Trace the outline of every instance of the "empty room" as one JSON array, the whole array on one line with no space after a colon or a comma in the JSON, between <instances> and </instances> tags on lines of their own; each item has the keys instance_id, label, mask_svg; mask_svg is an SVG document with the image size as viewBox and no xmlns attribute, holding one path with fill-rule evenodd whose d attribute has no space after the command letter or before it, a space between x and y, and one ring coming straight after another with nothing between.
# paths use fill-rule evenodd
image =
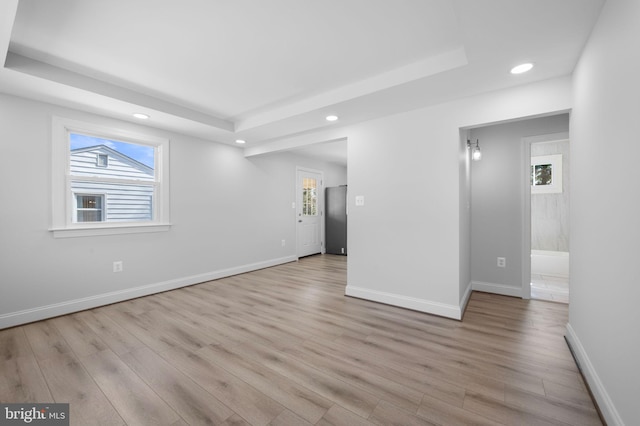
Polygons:
<instances>
[{"instance_id":1,"label":"empty room","mask_svg":"<svg viewBox=\"0 0 640 426\"><path fill-rule=\"evenodd\" d=\"M113 425L640 425L638 275L640 144L632 125L640 115L640 3L636 0L297 0L187 1L7 0L0 2L0 387L0 424Z\"/></svg>"}]
</instances>

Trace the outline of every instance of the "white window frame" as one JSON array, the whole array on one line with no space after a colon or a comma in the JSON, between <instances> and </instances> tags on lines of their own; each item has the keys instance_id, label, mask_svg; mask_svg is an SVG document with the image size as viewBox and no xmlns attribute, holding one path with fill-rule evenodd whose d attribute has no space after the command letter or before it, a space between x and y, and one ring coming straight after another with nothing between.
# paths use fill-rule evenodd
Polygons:
<instances>
[{"instance_id":1,"label":"white window frame","mask_svg":"<svg viewBox=\"0 0 640 426\"><path fill-rule=\"evenodd\" d=\"M168 231L170 227L169 176L169 140L146 133L60 117L52 117L52 220L50 230L55 238L75 237ZM155 193L152 199L153 219L149 221L139 222L75 222L73 218L74 212L75 195L71 188L71 182L79 179L70 174L70 133L77 133L113 140L153 147L155 152ZM82 180L91 178L81 177ZM104 208L106 214L106 204Z\"/></svg>"},{"instance_id":2,"label":"white window frame","mask_svg":"<svg viewBox=\"0 0 640 426\"><path fill-rule=\"evenodd\" d=\"M562 177L562 154L555 154L549 155L531 157L531 174L534 175L535 166L540 165L551 165L552 175L552 183L548 185L535 185L535 176L532 176L531 194L540 194L561 193L563 192Z\"/></svg>"}]
</instances>

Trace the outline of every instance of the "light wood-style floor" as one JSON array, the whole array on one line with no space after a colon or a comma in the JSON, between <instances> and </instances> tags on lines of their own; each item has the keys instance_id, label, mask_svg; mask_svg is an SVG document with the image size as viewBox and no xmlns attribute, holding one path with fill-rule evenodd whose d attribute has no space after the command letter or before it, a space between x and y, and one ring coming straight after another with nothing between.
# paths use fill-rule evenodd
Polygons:
<instances>
[{"instance_id":1,"label":"light wood-style floor","mask_svg":"<svg viewBox=\"0 0 640 426\"><path fill-rule=\"evenodd\" d=\"M240 425L425 425L599 425L600 420L563 338L567 315L567 305L474 293L462 322L345 297L346 257L326 255L309 257L297 262L0 331L0 402L69 402L73 425L186 425L209 424Z\"/></svg>"}]
</instances>

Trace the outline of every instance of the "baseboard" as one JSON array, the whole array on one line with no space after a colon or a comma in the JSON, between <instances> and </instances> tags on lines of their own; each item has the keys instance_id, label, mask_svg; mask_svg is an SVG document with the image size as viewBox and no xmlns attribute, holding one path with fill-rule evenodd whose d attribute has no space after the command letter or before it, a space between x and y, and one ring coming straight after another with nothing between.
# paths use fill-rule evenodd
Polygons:
<instances>
[{"instance_id":1,"label":"baseboard","mask_svg":"<svg viewBox=\"0 0 640 426\"><path fill-rule=\"evenodd\" d=\"M462 313L460 306L445 304L406 296L347 285L345 291L345 295L353 297L382 303L436 315L459 320L461 319Z\"/></svg>"},{"instance_id":2,"label":"baseboard","mask_svg":"<svg viewBox=\"0 0 640 426\"><path fill-rule=\"evenodd\" d=\"M298 260L296 256L288 256L279 258L201 274L184 277L153 284L136 287L63 302L0 315L0 329L6 328L41 320L119 302L204 282L253 271Z\"/></svg>"},{"instance_id":3,"label":"baseboard","mask_svg":"<svg viewBox=\"0 0 640 426\"><path fill-rule=\"evenodd\" d=\"M472 282L469 282L465 291L462 298L461 297L460 306L461 318L463 317L470 298L471 297L472 289Z\"/></svg>"},{"instance_id":4,"label":"baseboard","mask_svg":"<svg viewBox=\"0 0 640 426\"><path fill-rule=\"evenodd\" d=\"M476 281L472 281L471 287L473 291L478 291L497 294L508 296L517 297L523 297L523 291L521 287L515 287L502 284L491 283Z\"/></svg>"},{"instance_id":5,"label":"baseboard","mask_svg":"<svg viewBox=\"0 0 640 426\"><path fill-rule=\"evenodd\" d=\"M602 382L599 377L588 355L578 337L570 324L567 324L565 337L575 358L579 368L588 385L593 396L604 419L609 426L624 426L624 422L617 411Z\"/></svg>"},{"instance_id":6,"label":"baseboard","mask_svg":"<svg viewBox=\"0 0 640 426\"><path fill-rule=\"evenodd\" d=\"M569 270L570 256L569 252L544 251L542 250L531 250L531 274L554 276L556 277L569 278Z\"/></svg>"}]
</instances>

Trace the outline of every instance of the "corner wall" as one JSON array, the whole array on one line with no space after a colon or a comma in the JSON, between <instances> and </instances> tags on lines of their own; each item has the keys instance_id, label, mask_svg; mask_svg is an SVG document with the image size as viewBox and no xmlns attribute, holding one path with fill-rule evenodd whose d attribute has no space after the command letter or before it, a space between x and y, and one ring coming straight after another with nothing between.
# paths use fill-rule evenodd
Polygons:
<instances>
[{"instance_id":1,"label":"corner wall","mask_svg":"<svg viewBox=\"0 0 640 426\"><path fill-rule=\"evenodd\" d=\"M286 262L296 260L296 216L291 206L295 198L295 167L303 166L324 170L327 185L346 184L346 168L287 153L247 158L239 148L211 142L7 95L0 95L0 146L3 162L0 175L0 329L44 318ZM132 130L143 131L170 139L171 229L166 232L54 239L49 229L51 218L51 127L52 114ZM124 261L124 272L112 273L112 261Z\"/></svg>"},{"instance_id":2,"label":"corner wall","mask_svg":"<svg viewBox=\"0 0 640 426\"><path fill-rule=\"evenodd\" d=\"M640 38L640 3L636 0L608 0L605 5L576 69L574 77L574 107L571 119L571 241L571 298L567 336L608 425L640 425L640 370L637 365L640 358L640 310L637 305L640 298L640 248L640 170L638 166L640 147L634 126L640 116L640 50L637 45Z\"/></svg>"},{"instance_id":3,"label":"corner wall","mask_svg":"<svg viewBox=\"0 0 640 426\"><path fill-rule=\"evenodd\" d=\"M465 163L468 153L459 130L491 122L497 122L567 110L571 108L570 79L562 78L485 94L367 122L344 129L344 136L348 137L349 221L348 295L453 318L460 319L466 302L465 295L469 285L469 232L466 218ZM355 196L365 196L364 206L355 206Z\"/></svg>"}]
</instances>

